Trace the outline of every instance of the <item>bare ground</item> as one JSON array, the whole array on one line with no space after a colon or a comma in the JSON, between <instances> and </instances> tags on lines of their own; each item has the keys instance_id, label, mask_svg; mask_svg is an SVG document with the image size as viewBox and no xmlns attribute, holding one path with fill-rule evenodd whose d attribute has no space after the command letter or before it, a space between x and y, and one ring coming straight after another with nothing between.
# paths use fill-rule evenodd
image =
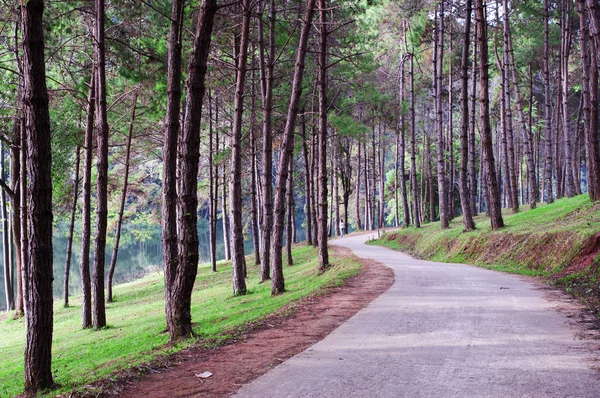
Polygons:
<instances>
[{"instance_id":1,"label":"bare ground","mask_svg":"<svg viewBox=\"0 0 600 398\"><path fill-rule=\"evenodd\" d=\"M342 287L329 288L322 294L301 300L248 329L240 336L217 348L191 348L138 369L124 372L118 376L116 381L104 381L93 386L81 396L128 397L221 397L231 395L244 385L265 373L275 366L319 341L345 321L384 292L393 284L394 278L392 270L375 261L357 259L364 265L359 274L347 280ZM336 256L354 256L350 250L333 246ZM213 375L205 379L195 376L207 371ZM141 369L145 374L139 375Z\"/></svg>"}]
</instances>

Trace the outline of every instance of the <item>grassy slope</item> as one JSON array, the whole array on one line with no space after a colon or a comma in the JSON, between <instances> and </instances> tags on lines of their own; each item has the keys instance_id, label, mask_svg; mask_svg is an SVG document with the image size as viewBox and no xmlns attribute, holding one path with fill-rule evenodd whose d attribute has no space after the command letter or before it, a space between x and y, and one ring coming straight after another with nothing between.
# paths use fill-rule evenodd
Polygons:
<instances>
[{"instance_id":1,"label":"grassy slope","mask_svg":"<svg viewBox=\"0 0 600 398\"><path fill-rule=\"evenodd\" d=\"M53 369L55 380L61 387L52 394L68 392L105 377L118 370L132 367L151 360L157 356L181 350L195 342L191 340L167 347L168 336L165 332L164 299L164 287L162 273L154 273L130 283L116 286L114 290L116 302L107 306L107 316L109 327L101 331L84 330L80 329L81 317L81 301L79 297L72 298L70 308L63 308L59 299L55 301L54 312ZM248 296L232 297L230 264L220 263L217 273L211 273L209 266L200 266L195 285L192 306L192 315L199 342L212 344L250 323L278 310L293 301L311 294L326 286L341 284L344 279L359 272L360 264L352 259L332 258L333 269L319 276L317 272L317 251L309 247L297 247L294 252L295 266L285 268L286 293L276 297L270 297L270 283L258 284L258 270L248 262ZM0 320L0 397L13 396L22 392L23 382L23 356L25 340L25 329L24 320Z\"/></svg>"},{"instance_id":2,"label":"grassy slope","mask_svg":"<svg viewBox=\"0 0 600 398\"><path fill-rule=\"evenodd\" d=\"M476 217L477 230L467 233L463 232L462 219L458 217L451 224L450 229L441 231L439 223L425 224L422 229L409 228L384 235L380 240L371 242L407 252L418 257L436 261L468 263L498 270L521 274L545 276L576 295L588 300L588 304L599 311L598 298L600 294L599 248L600 226L600 203L590 203L588 194L569 199L561 199L550 205L541 205L533 210L524 209L516 215L504 214L506 228L492 232L489 220L482 216Z\"/></svg>"}]
</instances>

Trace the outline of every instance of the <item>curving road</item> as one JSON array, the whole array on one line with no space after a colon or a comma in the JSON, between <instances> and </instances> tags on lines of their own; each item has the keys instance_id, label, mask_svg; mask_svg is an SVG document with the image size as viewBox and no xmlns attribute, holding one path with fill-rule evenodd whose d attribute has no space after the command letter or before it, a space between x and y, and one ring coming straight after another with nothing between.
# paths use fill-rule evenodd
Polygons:
<instances>
[{"instance_id":1,"label":"curving road","mask_svg":"<svg viewBox=\"0 0 600 398\"><path fill-rule=\"evenodd\" d=\"M394 269L396 281L391 288L320 342L285 362L240 390L235 397L370 397L455 397L459 398L510 397L600 397L600 379L598 371L592 369L594 358L585 343L575 337L575 330L567 325L568 319L554 309L555 305L543 298L544 294L532 284L517 277L462 264L445 264L416 260L406 255L384 248L365 245L366 235L338 239L331 243L352 249L358 257L371 258Z\"/></svg>"}]
</instances>

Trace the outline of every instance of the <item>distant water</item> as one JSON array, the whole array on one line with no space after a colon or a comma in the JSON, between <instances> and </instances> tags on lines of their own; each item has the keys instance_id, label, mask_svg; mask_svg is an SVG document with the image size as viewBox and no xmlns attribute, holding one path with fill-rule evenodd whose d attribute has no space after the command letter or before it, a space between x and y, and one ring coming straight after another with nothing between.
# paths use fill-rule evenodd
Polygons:
<instances>
[{"instance_id":1,"label":"distant water","mask_svg":"<svg viewBox=\"0 0 600 398\"><path fill-rule=\"evenodd\" d=\"M159 225L135 223L128 223L123 225L114 279L115 284L122 283L134 280L154 271L158 272L162 271L162 260L161 229ZM53 291L55 298L62 297L67 244L68 226L65 222L54 227L53 248L53 268L54 272ZM71 296L80 294L81 290L79 269L81 246L80 222L76 229L73 243L69 281L69 292ZM210 259L210 251L209 230L205 220L201 219L198 226L199 240L200 263L208 263ZM224 248L221 219L217 222L217 260L224 259ZM0 311L5 311L6 303L4 284L4 269L1 259L0 261ZM114 230L109 230L106 252L106 274L107 276L113 249L114 237ZM246 231L245 251L248 255L253 253L253 246L250 233ZM300 241L305 239L305 230L298 224L297 229L297 237ZM92 237L92 247L90 251L91 257L93 257L93 235Z\"/></svg>"}]
</instances>

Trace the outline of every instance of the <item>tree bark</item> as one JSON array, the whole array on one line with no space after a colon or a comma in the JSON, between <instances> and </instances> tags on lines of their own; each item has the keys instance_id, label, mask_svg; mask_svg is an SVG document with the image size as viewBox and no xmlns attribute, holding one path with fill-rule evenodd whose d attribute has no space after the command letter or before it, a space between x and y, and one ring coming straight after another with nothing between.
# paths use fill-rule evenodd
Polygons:
<instances>
[{"instance_id":1,"label":"tree bark","mask_svg":"<svg viewBox=\"0 0 600 398\"><path fill-rule=\"evenodd\" d=\"M313 245L312 228L313 228L312 221L312 212L311 199L313 190L312 185L310 169L308 145L308 141L305 116L305 112L302 111L301 119L302 127L302 135L303 137L302 144L304 163L304 173L305 177L304 181L305 185L305 198L306 232L307 245Z\"/></svg>"},{"instance_id":2,"label":"tree bark","mask_svg":"<svg viewBox=\"0 0 600 398\"><path fill-rule=\"evenodd\" d=\"M502 228L504 224L501 212L500 197L497 183L492 141L489 107L489 83L488 60L487 28L483 0L476 0L475 5L475 13L477 21L478 37L478 42L480 53L479 61L480 75L480 110L482 126L481 136L483 152L485 160L485 170L487 177L487 189L489 196L488 208L490 212L490 216L492 229L497 229Z\"/></svg>"},{"instance_id":3,"label":"tree bark","mask_svg":"<svg viewBox=\"0 0 600 398\"><path fill-rule=\"evenodd\" d=\"M209 231L211 268L213 272L217 272L216 261L216 238L217 216L218 180L218 166L214 164L214 153L218 152L219 146L217 136L216 145L213 145L213 138L215 135L213 124L213 116L212 112L213 108L213 102L211 93L209 90L209 171L209 191L210 213Z\"/></svg>"},{"instance_id":4,"label":"tree bark","mask_svg":"<svg viewBox=\"0 0 600 398\"><path fill-rule=\"evenodd\" d=\"M445 159L443 121L442 92L444 48L444 1L439 2L439 16L437 26L436 78L435 93L436 117L437 149L438 194L439 210L441 228L444 229L448 228L449 224L447 196L447 188L445 164Z\"/></svg>"},{"instance_id":5,"label":"tree bark","mask_svg":"<svg viewBox=\"0 0 600 398\"><path fill-rule=\"evenodd\" d=\"M83 183L82 224L81 250L80 267L80 273L82 296L82 325L83 329L92 327L91 289L90 270L90 252L91 230L91 188L93 153L93 134L95 114L96 88L96 75L93 71L92 73L87 102L88 106L87 109L84 151L85 151Z\"/></svg>"},{"instance_id":6,"label":"tree bark","mask_svg":"<svg viewBox=\"0 0 600 398\"><path fill-rule=\"evenodd\" d=\"M260 282L264 282L271 279L271 271L270 267L271 263L271 237L273 225L273 201L272 184L273 162L273 149L272 128L274 72L276 58L276 4L275 0L270 0L269 21L269 52L266 64L261 61L261 76L263 91L263 151L262 166L263 172L262 179L262 187L264 203L263 209L261 245L262 253L262 259L260 277ZM259 28L262 28L262 22L259 20ZM261 49L261 54L265 51Z\"/></svg>"},{"instance_id":7,"label":"tree bark","mask_svg":"<svg viewBox=\"0 0 600 398\"><path fill-rule=\"evenodd\" d=\"M293 236L294 212L293 183L293 174L294 160L292 156L289 161L289 171L287 179L286 221L286 262L288 266L293 265L292 250Z\"/></svg>"},{"instance_id":8,"label":"tree bark","mask_svg":"<svg viewBox=\"0 0 600 398\"><path fill-rule=\"evenodd\" d=\"M410 87L410 122L411 156L411 168L410 175L413 197L413 221L416 228L420 228L419 196L416 173L416 126L415 103L414 63L414 49L410 56L410 67L409 71ZM433 202L429 205L433 206Z\"/></svg>"},{"instance_id":9,"label":"tree bark","mask_svg":"<svg viewBox=\"0 0 600 398\"><path fill-rule=\"evenodd\" d=\"M285 210L286 188L290 160L293 154L294 144L294 134L302 89L308 40L315 8L315 0L308 0L306 7L306 12L296 53L296 59L290 101L288 106L287 117L282 139L283 141L278 160L274 203L273 226L271 241L272 295L280 294L285 291L285 287L282 264L282 244ZM320 157L323 151L323 147L320 147Z\"/></svg>"},{"instance_id":10,"label":"tree bark","mask_svg":"<svg viewBox=\"0 0 600 398\"><path fill-rule=\"evenodd\" d=\"M109 268L107 283L107 302L112 304L113 300L112 288L114 275L117 259L122 226L127 195L130 164L130 159L131 145L136 115L137 100L138 96L138 91L136 90L134 94L133 102L126 146L126 150L124 178L123 188L121 196L120 205L116 227L115 240Z\"/></svg>"},{"instance_id":11,"label":"tree bark","mask_svg":"<svg viewBox=\"0 0 600 398\"><path fill-rule=\"evenodd\" d=\"M52 285L53 275L52 220L51 138L49 112L49 101L46 83L43 26L42 18L45 4L42 0L30 0L21 8L23 29L24 99L23 106L27 144L27 176L28 184L26 193L28 205L27 219L28 229L27 256L28 254L25 294L27 335L26 342L24 367L26 393L33 393L52 386L51 358L53 327L53 302Z\"/></svg>"},{"instance_id":12,"label":"tree bark","mask_svg":"<svg viewBox=\"0 0 600 398\"><path fill-rule=\"evenodd\" d=\"M563 13L561 25L561 37L562 55L560 60L562 72L561 74L562 108L562 123L564 143L564 151L566 168L565 173L565 194L568 198L575 196L575 187L571 168L572 158L572 148L569 109L569 72L568 68L569 64L569 56L571 44L570 13L570 0L563 0Z\"/></svg>"},{"instance_id":13,"label":"tree bark","mask_svg":"<svg viewBox=\"0 0 600 398\"><path fill-rule=\"evenodd\" d=\"M243 0L242 6L243 12L243 17L237 68L236 86L234 100L234 117L231 146L230 195L230 201L232 245L233 291L235 296L246 294L245 272L246 266L244 251L242 208L242 190L241 186L242 172L241 149L242 141L242 121L244 106L243 101L247 67L247 59L251 11L251 0Z\"/></svg>"},{"instance_id":14,"label":"tree bark","mask_svg":"<svg viewBox=\"0 0 600 398\"><path fill-rule=\"evenodd\" d=\"M396 159L396 171L400 167L400 189L402 200L403 224L404 228L410 225L409 207L407 195L406 181L405 174L406 176L405 158L406 154L405 131L405 116L404 111L405 89L405 61L409 59L405 57L402 62L400 72L400 93L399 116L399 131L397 134L398 141ZM398 181L398 175L396 175L396 226L399 226L398 207L397 187ZM412 142L412 133L411 135L411 144Z\"/></svg>"},{"instance_id":15,"label":"tree bark","mask_svg":"<svg viewBox=\"0 0 600 398\"><path fill-rule=\"evenodd\" d=\"M477 215L477 199L478 195L477 182L476 157L476 125L475 121L476 117L476 89L477 83L476 79L477 63L477 48L476 29L473 29L473 39L474 37L472 63L471 78L472 90L470 98L470 116L469 139L469 186L471 209L472 216Z\"/></svg>"},{"instance_id":16,"label":"tree bark","mask_svg":"<svg viewBox=\"0 0 600 398\"><path fill-rule=\"evenodd\" d=\"M63 285L63 302L65 308L69 306L69 281L71 261L73 237L75 220L76 216L79 187L79 179L80 157L81 150L78 145L77 150L75 168L75 172L72 207L68 235L66 256Z\"/></svg>"},{"instance_id":17,"label":"tree bark","mask_svg":"<svg viewBox=\"0 0 600 398\"><path fill-rule=\"evenodd\" d=\"M319 93L319 112L318 145L319 150L318 169L318 232L319 262L319 270L323 273L329 266L329 260L327 244L327 173L326 169L327 153L327 124L328 102L327 98L328 82L327 56L328 46L328 34L326 0L319 0L320 27L318 63L319 65L318 77ZM314 6L314 0L312 2Z\"/></svg>"},{"instance_id":18,"label":"tree bark","mask_svg":"<svg viewBox=\"0 0 600 398\"><path fill-rule=\"evenodd\" d=\"M9 247L10 243L9 236L9 232L8 213L6 203L6 193L5 189L0 189L0 196L1 206L0 208L2 220L3 252L5 296L7 312L15 309L15 299L13 282L14 278L11 261L10 251ZM0 144L0 177L2 181L6 181L6 175L4 165L5 161L4 150L4 146Z\"/></svg>"},{"instance_id":19,"label":"tree bark","mask_svg":"<svg viewBox=\"0 0 600 398\"><path fill-rule=\"evenodd\" d=\"M467 170L469 162L469 145L468 141L469 125L468 70L469 47L471 39L471 24L472 0L467 0L465 14L465 27L461 60L461 98L462 112L461 121L460 144L461 160L459 182L459 191L463 216L464 231L470 231L475 229L472 213L472 207L468 187L468 181Z\"/></svg>"},{"instance_id":20,"label":"tree bark","mask_svg":"<svg viewBox=\"0 0 600 398\"><path fill-rule=\"evenodd\" d=\"M95 45L96 101L97 160L96 166L97 172L97 180L96 193L97 197L96 216L96 232L94 240L94 260L92 270L92 294L93 298L92 319L94 328L99 329L106 326L104 281L105 265L105 255L108 209L108 144L109 130L107 118L105 57L105 0L96 0Z\"/></svg>"},{"instance_id":21,"label":"tree bark","mask_svg":"<svg viewBox=\"0 0 600 398\"><path fill-rule=\"evenodd\" d=\"M544 63L543 67L544 71L545 101L545 158L544 181L544 199L547 204L553 203L554 200L552 184L552 169L553 159L552 152L553 147L552 142L552 124L551 117L552 113L551 108L551 97L550 84L549 61L550 52L549 35L549 7L548 0L544 0Z\"/></svg>"}]
</instances>

